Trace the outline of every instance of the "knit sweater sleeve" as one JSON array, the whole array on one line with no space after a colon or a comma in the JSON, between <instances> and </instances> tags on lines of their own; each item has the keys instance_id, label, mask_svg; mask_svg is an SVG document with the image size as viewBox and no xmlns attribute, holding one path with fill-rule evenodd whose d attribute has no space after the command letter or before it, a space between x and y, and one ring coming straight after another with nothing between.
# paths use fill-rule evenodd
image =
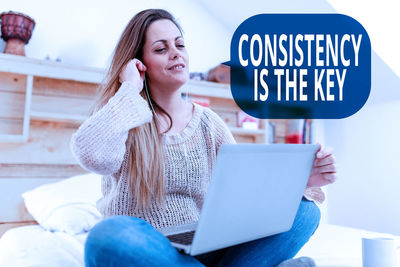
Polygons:
<instances>
[{"instance_id":1,"label":"knit sweater sleeve","mask_svg":"<svg viewBox=\"0 0 400 267\"><path fill-rule=\"evenodd\" d=\"M316 202L317 204L321 204L324 202L325 198L325 194L320 187L307 187L305 190L303 195L307 200Z\"/></svg>"},{"instance_id":2,"label":"knit sweater sleeve","mask_svg":"<svg viewBox=\"0 0 400 267\"><path fill-rule=\"evenodd\" d=\"M124 82L115 94L105 105L86 120L82 124L72 136L70 143L70 148L73 154L83 168L90 171L103 175L108 175L116 173L120 168L122 164L126 150L126 142L128 135L130 129L137 127L151 121L152 115L147 103L139 94L138 91L132 84Z\"/></svg>"}]
</instances>

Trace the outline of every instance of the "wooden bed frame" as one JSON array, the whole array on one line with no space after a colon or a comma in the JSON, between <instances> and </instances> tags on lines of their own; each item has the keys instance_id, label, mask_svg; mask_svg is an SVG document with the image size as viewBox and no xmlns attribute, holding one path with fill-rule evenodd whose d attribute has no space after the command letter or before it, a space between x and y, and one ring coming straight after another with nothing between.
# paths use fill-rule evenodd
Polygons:
<instances>
[{"instance_id":1,"label":"wooden bed frame","mask_svg":"<svg viewBox=\"0 0 400 267\"><path fill-rule=\"evenodd\" d=\"M70 137L75 129L68 124L62 123L32 121L29 139L27 143L0 143L0 236L7 230L14 227L36 223L26 210L21 195L22 193L40 185L59 181L68 177L79 174L86 173L77 163L70 152L68 145Z\"/></svg>"},{"instance_id":2,"label":"wooden bed frame","mask_svg":"<svg viewBox=\"0 0 400 267\"><path fill-rule=\"evenodd\" d=\"M71 66L59 63L4 54L0 54L0 236L8 229L24 225L37 224L25 209L21 195L24 192L46 183L56 182L71 176L88 172L80 167L70 151L69 144L71 136L87 116L95 95L97 86L103 79L104 71L100 69ZM205 97L209 99L211 107L220 114L230 127L238 142L266 142L268 138L268 129L263 121L261 130L248 130L236 127L236 114L239 109L233 100L228 85L197 81L188 81L188 91L191 96Z\"/></svg>"},{"instance_id":3,"label":"wooden bed frame","mask_svg":"<svg viewBox=\"0 0 400 267\"><path fill-rule=\"evenodd\" d=\"M8 229L24 225L37 224L25 208L21 194L40 185L59 181L71 176L88 172L80 167L70 151L69 142L72 134L87 115L96 90L97 82L101 81L103 70L88 68L78 68L58 63L4 54L0 54L0 236Z\"/></svg>"}]
</instances>

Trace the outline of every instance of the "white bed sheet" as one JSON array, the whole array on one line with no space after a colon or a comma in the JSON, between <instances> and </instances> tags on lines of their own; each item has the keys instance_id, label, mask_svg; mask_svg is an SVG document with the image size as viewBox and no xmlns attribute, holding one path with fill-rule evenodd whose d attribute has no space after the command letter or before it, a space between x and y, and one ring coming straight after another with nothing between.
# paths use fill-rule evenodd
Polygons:
<instances>
[{"instance_id":1,"label":"white bed sheet","mask_svg":"<svg viewBox=\"0 0 400 267\"><path fill-rule=\"evenodd\" d=\"M84 266L83 256L84 244L87 234L72 235L61 232L53 232L47 231L39 225L31 225L10 229L0 238L0 267L55 267L80 267Z\"/></svg>"},{"instance_id":2,"label":"white bed sheet","mask_svg":"<svg viewBox=\"0 0 400 267\"><path fill-rule=\"evenodd\" d=\"M84 267L83 256L84 243L88 234L71 235L61 232L52 232L46 231L39 225L27 226L12 229L6 232L0 240L0 266L27 267ZM364 237L391 236L392 235L383 234L345 227L326 224L321 224L314 235L296 256L308 256L313 258L316 262L318 266L323 267L333 266L338 267L357 267L362 266L361 253L361 238Z\"/></svg>"}]
</instances>

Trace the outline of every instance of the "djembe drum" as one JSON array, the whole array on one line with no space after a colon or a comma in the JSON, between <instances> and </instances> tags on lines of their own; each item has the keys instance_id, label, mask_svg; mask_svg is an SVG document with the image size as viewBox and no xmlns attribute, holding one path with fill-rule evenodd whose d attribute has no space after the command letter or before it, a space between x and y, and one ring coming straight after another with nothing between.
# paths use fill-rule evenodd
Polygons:
<instances>
[{"instance_id":1,"label":"djembe drum","mask_svg":"<svg viewBox=\"0 0 400 267\"><path fill-rule=\"evenodd\" d=\"M28 16L21 13L17 13L12 11L0 13L2 39L6 40L6 46L4 52L5 53L18 55L25 56L25 51L24 47L29 41L31 37L33 30L35 26L35 21Z\"/></svg>"}]
</instances>

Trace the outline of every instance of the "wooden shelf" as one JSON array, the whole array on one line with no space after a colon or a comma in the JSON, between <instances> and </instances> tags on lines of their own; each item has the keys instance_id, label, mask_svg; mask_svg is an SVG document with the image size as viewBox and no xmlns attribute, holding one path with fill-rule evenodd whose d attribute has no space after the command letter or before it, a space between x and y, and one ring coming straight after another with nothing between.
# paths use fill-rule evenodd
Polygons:
<instances>
[{"instance_id":1,"label":"wooden shelf","mask_svg":"<svg viewBox=\"0 0 400 267\"><path fill-rule=\"evenodd\" d=\"M232 96L229 85L221 84L212 82L202 81L189 80L186 85L183 85L188 87L188 93L192 95L211 97L221 98L228 99L232 99ZM184 88L183 91L184 92L186 88Z\"/></svg>"},{"instance_id":2,"label":"wooden shelf","mask_svg":"<svg viewBox=\"0 0 400 267\"><path fill-rule=\"evenodd\" d=\"M235 134L243 134L260 135L265 135L265 130L263 129L248 129L237 127L229 127L232 133Z\"/></svg>"},{"instance_id":3,"label":"wooden shelf","mask_svg":"<svg viewBox=\"0 0 400 267\"><path fill-rule=\"evenodd\" d=\"M104 70L98 68L84 67L80 67L69 65L63 63L43 60L24 57L25 56L19 56L0 53L0 71L3 72L15 73L29 75L53 78L55 79L70 80L94 83L100 83L104 76Z\"/></svg>"},{"instance_id":4,"label":"wooden shelf","mask_svg":"<svg viewBox=\"0 0 400 267\"><path fill-rule=\"evenodd\" d=\"M43 112L37 111L31 111L31 119L45 121L62 122L81 123L88 118L86 117L88 116L83 116L70 114L58 113Z\"/></svg>"}]
</instances>

